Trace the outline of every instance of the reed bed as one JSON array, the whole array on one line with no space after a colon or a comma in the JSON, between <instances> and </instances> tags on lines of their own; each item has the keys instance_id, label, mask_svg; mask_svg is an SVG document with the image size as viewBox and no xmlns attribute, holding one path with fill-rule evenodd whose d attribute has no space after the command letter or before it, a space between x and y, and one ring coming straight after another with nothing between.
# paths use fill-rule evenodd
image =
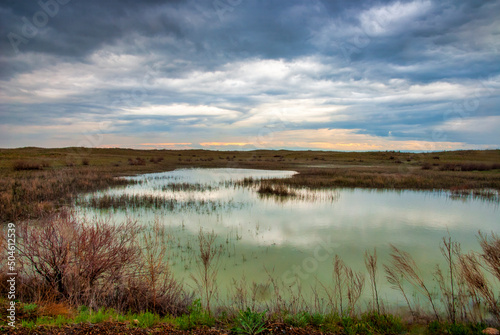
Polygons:
<instances>
[{"instance_id":1,"label":"reed bed","mask_svg":"<svg viewBox=\"0 0 500 335\"><path fill-rule=\"evenodd\" d=\"M133 210L140 209L159 209L169 211L192 211L196 213L210 213L220 210L239 209L243 208L247 204L231 200L225 201L206 199L199 199L189 198L185 200L180 200L172 197L168 197L161 194L157 195L147 194L124 194L118 195L102 194L91 194L93 195L81 196L75 200L75 205L83 207L102 210L107 209Z\"/></svg>"},{"instance_id":2,"label":"reed bed","mask_svg":"<svg viewBox=\"0 0 500 335\"><path fill-rule=\"evenodd\" d=\"M11 222L21 219L29 219L40 218L52 213L62 206L70 206L78 193L90 192L109 187L129 184L131 182L124 179L116 178L111 174L103 174L88 170L59 170L37 171L36 173L27 175L22 172L11 177L0 179L0 220L3 222Z\"/></svg>"}]
</instances>

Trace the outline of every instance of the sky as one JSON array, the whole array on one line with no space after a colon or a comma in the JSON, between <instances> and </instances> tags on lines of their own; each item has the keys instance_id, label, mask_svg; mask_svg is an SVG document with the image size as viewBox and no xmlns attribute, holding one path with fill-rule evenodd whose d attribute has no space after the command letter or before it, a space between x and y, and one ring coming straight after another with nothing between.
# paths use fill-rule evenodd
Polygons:
<instances>
[{"instance_id":1,"label":"sky","mask_svg":"<svg viewBox=\"0 0 500 335\"><path fill-rule=\"evenodd\" d=\"M396 1L326 0L206 0L167 1L151 0L0 0L0 147L122 147L142 149L183 149L242 150L263 149L375 151L392 150L421 151L500 148L500 1L488 0L441 1L433 0Z\"/></svg>"}]
</instances>

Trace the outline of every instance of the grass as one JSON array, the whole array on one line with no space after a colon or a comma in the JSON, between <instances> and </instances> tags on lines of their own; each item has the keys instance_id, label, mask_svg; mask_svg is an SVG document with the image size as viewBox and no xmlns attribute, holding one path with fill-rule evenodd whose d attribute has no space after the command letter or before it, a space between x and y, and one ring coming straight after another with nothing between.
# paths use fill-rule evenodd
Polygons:
<instances>
[{"instance_id":1,"label":"grass","mask_svg":"<svg viewBox=\"0 0 500 335\"><path fill-rule=\"evenodd\" d=\"M265 330L266 312L262 312L260 313L252 311L249 307L244 311L240 311L238 316L235 321L236 325L233 329L234 332L238 334L244 334L253 335L262 333Z\"/></svg>"},{"instance_id":2,"label":"grass","mask_svg":"<svg viewBox=\"0 0 500 335\"><path fill-rule=\"evenodd\" d=\"M40 316L30 319L23 319L17 325L31 332L48 328L59 328L63 327L67 330L80 324L90 324L94 325L114 323L124 324L127 328L160 329L174 329L188 333L194 330L209 329L234 334L290 333L294 334L293 329L298 329L298 333L347 334L440 334L470 335L479 334L488 327L485 323L463 322L454 323L434 321L417 323L405 321L400 317L389 314L380 314L374 311L367 312L356 316L344 316L333 314L312 313L305 311L295 314L275 315L264 312L257 312L250 309L241 310L227 317L222 314L218 317L210 316L202 307L200 301L195 301L187 313L177 317L164 316L146 311L141 313L118 313L114 310L102 308L96 311L83 306L69 316L63 315L44 315L42 306L37 306L36 312ZM22 309L29 305L23 304ZM0 325L0 333L3 326Z\"/></svg>"},{"instance_id":3,"label":"grass","mask_svg":"<svg viewBox=\"0 0 500 335\"><path fill-rule=\"evenodd\" d=\"M157 172L189 167L275 169L293 170L299 173L288 179L271 180L259 191L263 194L289 195L290 187L297 188L355 187L397 189L448 189L471 190L487 189L500 190L500 150L462 151L423 153L379 152L345 152L265 150L250 151L164 150L103 149L71 148L48 149L28 147L16 149L0 149L0 222L40 218L54 213L61 207L72 203L78 194L126 184L131 182L114 177L144 173Z\"/></svg>"},{"instance_id":4,"label":"grass","mask_svg":"<svg viewBox=\"0 0 500 335\"><path fill-rule=\"evenodd\" d=\"M199 150L172 151L166 150L149 150L64 148L59 149L22 148L18 149L0 149L0 221L7 222L36 219L40 222L53 217L65 206L73 204L79 194L127 184L129 181L115 177L190 167L221 167L294 170L299 173L287 179L259 181L245 180L246 186L257 185L259 194L287 197L300 188L359 187L390 189L447 189L459 194L480 195L483 189L500 190L500 150L439 152L433 153L370 152L362 153L309 151L305 152L280 151L219 152ZM113 278L98 296L85 297L95 302L95 297L102 299L92 308L78 306L84 297L70 293L71 284L54 295L54 287L60 283L56 273L47 273L52 281L42 285L33 278L24 278L19 289L28 304L21 304L20 313L21 326L30 329L43 325L65 327L73 323L125 322L131 327L149 328L164 324L186 331L203 327L216 327L242 333L257 333L271 330L276 333L293 327L344 334L398 334L408 332L463 334L475 334L485 328L484 317L468 314L466 303L479 302L496 316L500 315L498 304L498 291L485 279L484 270L498 276L499 243L497 235L480 237L483 254L465 255L455 253L449 267L457 279L451 286L457 285L456 291L442 291L463 304L460 310L468 316L451 323L444 314L432 313L442 317L441 321L415 323L401 320L398 316L372 311L360 313L356 306L358 293L362 288L362 278L345 266L339 267L337 282L352 281L332 291L331 314L315 311L291 302L283 302L276 288L276 305L266 314L242 307L242 311L226 306L208 309L194 296L180 296L187 293L171 282L167 282L174 291L176 299L144 285L145 277L132 277L130 268L103 273L88 291L100 285L113 275L122 274L124 280L117 281ZM405 254L394 251L395 260L387 273L395 286L401 284L401 290L410 283L432 302L435 292L430 292L408 264L412 263ZM126 203L148 204L153 207L172 206L158 198L114 198L90 199L92 207L111 208ZM90 260L81 249L95 235L89 230L69 256ZM90 272L71 268L76 263L55 269L76 272L66 278L76 278L75 273L84 277L77 285L90 285L87 276ZM46 231L47 241L51 236L63 239L67 229L61 229L59 235ZM209 306L211 292L205 282L204 303ZM373 276L369 278L376 292L375 275L376 260L372 259ZM174 309L160 308L162 303L170 307L172 302L182 307ZM63 253L73 246L62 243L58 251ZM176 185L172 191L186 189L186 185ZM31 247L36 240L42 246L43 240L32 239ZM102 259L96 250L95 260ZM106 240L95 240L105 246ZM410 297L407 305L414 307ZM335 301L340 295L345 301ZM400 284L401 277L408 282ZM132 295L119 292L136 292ZM33 260L40 259L34 253ZM498 320L489 324L498 324Z\"/></svg>"}]
</instances>

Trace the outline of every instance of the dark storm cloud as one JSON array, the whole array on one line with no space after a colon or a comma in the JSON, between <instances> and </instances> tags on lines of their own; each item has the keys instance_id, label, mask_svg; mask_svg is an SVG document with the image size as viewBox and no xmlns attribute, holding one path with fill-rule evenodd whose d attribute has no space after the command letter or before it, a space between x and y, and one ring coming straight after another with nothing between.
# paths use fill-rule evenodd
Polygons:
<instances>
[{"instance_id":1,"label":"dark storm cloud","mask_svg":"<svg viewBox=\"0 0 500 335\"><path fill-rule=\"evenodd\" d=\"M38 1L2 1L0 5L0 115L1 125L24 126L34 132L25 138L36 138L36 132L49 125L64 127L84 122L106 122L108 133L131 136L136 133L192 137L194 143L200 128L212 127L212 141L219 141L218 134L233 136L257 134L275 119L274 114L279 109L284 127L274 129L293 131L323 129L341 129L372 138L390 138L397 140L438 141L431 135L437 128L446 132L448 141L479 145L498 146L498 137L479 129L482 120L496 125L500 123L498 94L499 90L500 25L497 18L500 8L500 1L436 1L426 0L404 1L235 0L197 1L117 1L42 0ZM465 113L456 112L456 106L472 98L480 101ZM26 144L11 137L7 145ZM462 121L464 129L450 123L454 120ZM205 115L203 109L216 108Z\"/></svg>"}]
</instances>

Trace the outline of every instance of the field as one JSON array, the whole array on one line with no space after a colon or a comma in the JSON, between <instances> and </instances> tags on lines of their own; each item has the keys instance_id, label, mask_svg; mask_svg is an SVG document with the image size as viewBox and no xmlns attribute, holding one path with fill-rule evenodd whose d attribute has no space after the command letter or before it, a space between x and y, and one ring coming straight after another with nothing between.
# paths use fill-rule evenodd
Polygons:
<instances>
[{"instance_id":1,"label":"field","mask_svg":"<svg viewBox=\"0 0 500 335\"><path fill-rule=\"evenodd\" d=\"M21 148L21 149L0 149L0 221L5 222L41 217L52 213L61 206L69 204L77 193L93 191L125 183L113 177L143 173L166 171L178 168L201 167L216 167L294 170L300 173L287 180L276 180L274 184L283 184L316 188L327 187L355 187L401 189L447 189L459 192L478 189L489 189L500 190L500 150L435 152L428 153L377 152L265 151L148 150L68 148L58 149Z\"/></svg>"},{"instance_id":2,"label":"field","mask_svg":"<svg viewBox=\"0 0 500 335\"><path fill-rule=\"evenodd\" d=\"M67 148L58 149L22 148L0 150L0 218L4 227L11 221L17 224L19 254L25 273L19 276L19 334L33 332L50 334L61 332L82 333L96 332L119 333L171 333L300 334L326 333L335 334L481 334L486 327L500 325L500 310L497 291L500 280L500 237L487 231L477 237L482 254L464 254L455 242L444 238L440 247L449 267L435 270L439 291L431 292L423 281L410 255L396 248L392 250L390 263L378 266L376 252L368 251L365 256L367 275L355 272L339 258L333 258L332 286L323 288L330 293L327 300L308 306L300 295L286 301L283 287L270 273L266 273L273 288L274 301L265 306L256 306L255 298L260 288L244 282L235 283L233 300L225 306L210 306L216 286L218 247L210 233L200 231L197 245L193 246L200 272L194 280L198 288L191 293L169 273L167 240L172 238L158 225L141 234L136 222L125 222L110 226L105 220L88 218L84 223L68 210L78 194L130 183L116 177L194 167L247 168L298 171L292 178L269 180L256 186L260 194L281 197L290 196L290 188L360 187L381 189L448 190L458 195L476 195L497 201L500 188L500 150L420 153L388 152L259 151L149 150ZM384 276L408 300L404 312L394 311L377 297L377 280L381 280ZM363 288L372 292L373 298L368 308L362 311L358 299ZM407 295L409 287L421 293L422 302ZM1 297L0 307L5 312L8 301ZM254 184L254 180L244 180L245 187ZM0 333L10 333L0 323ZM433 308L428 310L421 308L424 303ZM0 288L5 292L8 285L2 284ZM441 308L434 307L438 300Z\"/></svg>"}]
</instances>

